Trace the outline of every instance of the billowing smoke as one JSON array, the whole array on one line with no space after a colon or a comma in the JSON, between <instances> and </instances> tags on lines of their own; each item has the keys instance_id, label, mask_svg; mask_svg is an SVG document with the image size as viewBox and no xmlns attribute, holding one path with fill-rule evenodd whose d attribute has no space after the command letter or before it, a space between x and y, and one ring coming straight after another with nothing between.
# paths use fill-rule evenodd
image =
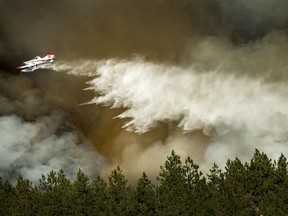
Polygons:
<instances>
[{"instance_id":1,"label":"billowing smoke","mask_svg":"<svg viewBox=\"0 0 288 216\"><path fill-rule=\"evenodd\" d=\"M223 41L209 38L203 40L197 46L190 50L190 62L186 58L184 66L149 62L140 58L127 60L111 59L106 61L90 62L78 62L76 66L72 64L70 70L64 62L57 63L53 66L55 70L67 70L73 74L84 74L96 77L88 82L91 87L97 94L90 103L100 104L114 108L127 108L124 112L115 117L125 119L124 128L137 133L145 133L164 123L174 128L164 141L155 142L146 147L140 144L138 140L132 140L125 144L122 161L123 165L131 172L137 163L147 169L153 165L146 161L163 161L166 157L159 157L159 153L166 156L172 148L186 156L190 154L204 169L208 169L215 162L223 166L228 158L239 157L247 161L251 156L255 147L268 153L271 157L276 158L282 153L288 153L285 147L288 139L288 115L287 108L286 76L287 72L286 59L282 56L288 46L288 39L281 32L269 35L257 42L239 47L235 47L230 43L223 43ZM123 142L120 135L114 142ZM184 134L179 133L175 126L181 129ZM157 173L154 169L153 174Z\"/></svg>"},{"instance_id":2,"label":"billowing smoke","mask_svg":"<svg viewBox=\"0 0 288 216\"><path fill-rule=\"evenodd\" d=\"M157 175L160 165L173 148L183 156L190 155L205 171L215 162L223 166L228 158L239 157L244 160L249 159L257 147L276 159L281 152L288 154L285 146L288 142L286 89L287 83L287 56L288 40L286 30L288 5L285 0L238 1L214 0L125 0L121 1L113 0L102 1L98 0L60 0L56 3L40 0L23 1L17 0L1 0L0 5L0 67L2 71L0 78L0 109L1 141L1 175L11 180L20 174L35 181L40 173L62 168L71 176L79 167L93 176L105 172L119 163L129 178L134 181L144 171L153 176ZM44 55L47 51L56 52L56 63L43 70L28 74L17 74L14 68L35 55Z\"/></svg>"},{"instance_id":3,"label":"billowing smoke","mask_svg":"<svg viewBox=\"0 0 288 216\"><path fill-rule=\"evenodd\" d=\"M1 14L0 28L3 32L2 40L4 44L8 43L9 53L5 51L3 56L10 54L23 59L23 55L34 57L45 50L55 51L60 58L72 58L95 57L99 58L108 57L124 57L136 54L144 55L148 58L159 59L177 59L184 48L185 42L192 33L198 34L214 31L214 21L206 21L202 16L206 15L210 17L213 13L213 9L198 11L197 6L211 5L210 1L202 4L200 0L195 0L195 6L188 1L183 3L173 0L160 1L154 0L125 0L120 2L115 0L110 0L106 1L98 0L85 1L75 0L70 1L64 0L59 0L56 4L48 1L38 0L32 0L25 2L18 0L9 1L5 0L0 2Z\"/></svg>"},{"instance_id":4,"label":"billowing smoke","mask_svg":"<svg viewBox=\"0 0 288 216\"><path fill-rule=\"evenodd\" d=\"M0 134L1 138L1 166L0 171L5 179L15 180L20 175L31 180L31 181L36 182L43 173L47 173L53 170L58 170L61 168L65 170L67 176L71 178L75 176L75 171L80 168L90 175L97 175L105 163L105 159L95 152L91 143L87 140L82 140L75 132L70 130L63 118L63 114L55 112L50 114L49 116L43 116L33 122L25 122L20 118L13 115L0 118L0 126L1 130Z\"/></svg>"},{"instance_id":5,"label":"billowing smoke","mask_svg":"<svg viewBox=\"0 0 288 216\"><path fill-rule=\"evenodd\" d=\"M89 140L79 126L84 127L89 124L87 120L83 122L87 114L76 114L79 112L88 112L96 117L101 112L97 109L92 109L76 106L87 98L83 92L84 85L79 81L85 82L85 79L78 77L73 77L62 74L54 74L54 76L52 71L46 78L47 73L35 75L33 79L29 79L29 75L5 75L1 76L1 91L0 98L1 104L0 113L1 143L0 147L1 151L1 176L7 179L14 180L20 175L33 181L36 182L42 174L46 173L52 170L64 169L69 177L73 177L75 173L80 168L92 177L98 175L107 164L107 160L98 153L90 139Z\"/></svg>"},{"instance_id":6,"label":"billowing smoke","mask_svg":"<svg viewBox=\"0 0 288 216\"><path fill-rule=\"evenodd\" d=\"M231 30L236 31L241 36L245 38L253 36L254 37L258 37L274 29L284 28L287 24L288 16L286 12L288 6L288 2L284 0L271 0L273 1L265 0L258 0L254 1L244 0L236 0L232 2L228 0L217 0L218 3L223 15L223 19L225 24L231 28Z\"/></svg>"}]
</instances>

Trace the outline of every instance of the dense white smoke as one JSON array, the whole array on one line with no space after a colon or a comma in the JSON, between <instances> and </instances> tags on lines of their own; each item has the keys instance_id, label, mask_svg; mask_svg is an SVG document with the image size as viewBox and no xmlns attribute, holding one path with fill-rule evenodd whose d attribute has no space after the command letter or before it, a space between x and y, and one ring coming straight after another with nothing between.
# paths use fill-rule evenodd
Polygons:
<instances>
[{"instance_id":1,"label":"dense white smoke","mask_svg":"<svg viewBox=\"0 0 288 216\"><path fill-rule=\"evenodd\" d=\"M181 131L171 133L166 141L152 143L147 147L139 145L138 140L130 140L123 149L121 163L129 172L133 172L131 165L143 167L155 175L156 171L151 169L152 164L161 164L172 149L175 149L184 156L191 155L206 171L214 162L223 167L228 158L239 157L244 160L250 159L255 148L265 151L270 156L275 159L282 153L287 154L288 133L287 88L285 80L287 71L286 58L281 56L288 46L287 38L281 33L273 33L260 41L240 47L234 47L220 40L208 38L204 40L190 50L190 57L182 66L169 64L148 62L140 58L136 58L128 60L111 59L106 61L86 61L69 64L64 62L53 65L55 70L61 70L66 69L69 73L93 76L95 77L89 82L91 88L98 95L90 102L115 108L124 108L128 109L117 117L127 119L127 123L123 127L138 133L145 133L157 127L158 123L177 124ZM121 136L113 142L121 142Z\"/></svg>"},{"instance_id":2,"label":"dense white smoke","mask_svg":"<svg viewBox=\"0 0 288 216\"><path fill-rule=\"evenodd\" d=\"M31 79L33 74L19 74L15 76L1 74L0 79L0 100L1 104L0 109L0 159L1 163L0 168L0 176L13 182L20 175L36 183L41 176L53 170L57 171L62 168L65 171L69 178L73 177L78 170L81 169L90 176L97 176L107 163L105 158L99 154L96 148L79 127L79 124L86 126L79 120L72 116L71 113L76 113L80 111L84 111L97 116L97 109L93 112L88 109L82 109L78 106L80 100L83 96L82 92L83 84L79 83L79 77L75 77L64 74L50 73L38 73Z\"/></svg>"},{"instance_id":3,"label":"dense white smoke","mask_svg":"<svg viewBox=\"0 0 288 216\"><path fill-rule=\"evenodd\" d=\"M244 160L249 159L256 147L275 158L281 153L287 153L288 121L286 97L288 50L287 34L288 4L286 0L236 0L232 3L228 0L136 0L78 1L57 0L57 4L41 0L34 1L0 0L0 70L4 72L0 77L0 121L5 121L1 134L7 140L0 143L2 148L11 152L0 154L2 165L0 175L13 180L18 173L33 180L51 169L65 168L69 175L78 167L92 175L105 170L104 156L113 169L119 163L129 179L138 177L143 170L156 177L158 169L172 149L184 156L189 155L206 170L214 161L223 167L228 158L239 157ZM56 61L48 69L66 72L71 75L47 70L18 75L15 69L24 61L47 52L56 52ZM89 86L89 91L81 91Z\"/></svg>"},{"instance_id":4,"label":"dense white smoke","mask_svg":"<svg viewBox=\"0 0 288 216\"><path fill-rule=\"evenodd\" d=\"M99 104L104 104L113 107L124 107L128 110L117 117L132 119L124 126L139 133L146 132L157 125L157 122L179 122L178 126L187 132L202 130L204 135L211 136L210 144L205 154L205 160L211 162L217 162L223 165L228 158L250 156L255 147L277 156L284 150L282 141L288 139L287 121L288 115L287 108L288 104L285 98L287 97L286 86L280 83L267 83L260 79L255 79L222 73L218 71L211 71L199 73L192 67L188 68L160 65L139 61L124 62L110 61L98 68L99 77L90 82L93 87L101 96L95 98L92 102Z\"/></svg>"},{"instance_id":5,"label":"dense white smoke","mask_svg":"<svg viewBox=\"0 0 288 216\"><path fill-rule=\"evenodd\" d=\"M0 172L4 178L14 181L19 174L35 183L39 180L40 176L54 170L58 171L60 168L64 170L69 178L74 177L79 168L91 176L96 176L103 167L105 163L105 159L100 156L88 140L83 139L76 134L71 125L67 125L64 114L60 112L54 112L49 115L40 117L33 122L26 122L14 115L8 115L0 118L0 131L1 143L0 148L1 156L1 160Z\"/></svg>"}]
</instances>

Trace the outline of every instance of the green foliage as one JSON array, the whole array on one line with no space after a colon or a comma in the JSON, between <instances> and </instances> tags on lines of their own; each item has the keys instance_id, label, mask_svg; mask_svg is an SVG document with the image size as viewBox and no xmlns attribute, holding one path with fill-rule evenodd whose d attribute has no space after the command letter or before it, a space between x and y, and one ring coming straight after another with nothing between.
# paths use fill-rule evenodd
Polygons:
<instances>
[{"instance_id":1,"label":"green foliage","mask_svg":"<svg viewBox=\"0 0 288 216\"><path fill-rule=\"evenodd\" d=\"M185 199L185 208L186 210L184 214L187 215L202 215L206 213L208 209L207 206L208 206L208 202L210 197L208 185L207 186L206 179L200 170L199 172L199 166L196 164L194 162L190 157L187 157L183 166L187 193L185 193L186 198Z\"/></svg>"},{"instance_id":2,"label":"green foliage","mask_svg":"<svg viewBox=\"0 0 288 216\"><path fill-rule=\"evenodd\" d=\"M276 164L273 165L277 168L274 172L274 180L273 184L275 185L274 188L274 192L273 196L274 200L273 207L274 205L277 210L281 210L281 212L288 212L288 181L287 164L288 164L287 160L283 154L281 154ZM280 216L281 215L279 211L278 211Z\"/></svg>"},{"instance_id":3,"label":"green foliage","mask_svg":"<svg viewBox=\"0 0 288 216\"><path fill-rule=\"evenodd\" d=\"M8 215L8 214L10 210L13 206L13 204L15 201L15 188L7 181L3 181L2 177L1 179L0 177L0 215Z\"/></svg>"},{"instance_id":4,"label":"green foliage","mask_svg":"<svg viewBox=\"0 0 288 216\"><path fill-rule=\"evenodd\" d=\"M270 201L273 194L274 189L274 178L275 168L271 161L265 153L261 153L256 148L256 150L250 164L245 164L247 171L246 176L247 180L246 189L248 193L251 197L252 202L252 206L256 209L261 213L267 213L267 210L270 209L271 204Z\"/></svg>"},{"instance_id":5,"label":"green foliage","mask_svg":"<svg viewBox=\"0 0 288 216\"><path fill-rule=\"evenodd\" d=\"M16 183L14 193L13 192L14 197L9 210L9 214L14 215L21 213L21 215L35 215L38 213L39 209L39 202L40 194L37 190L37 189L33 188L32 183L28 180L24 179L20 176L19 176Z\"/></svg>"},{"instance_id":6,"label":"green foliage","mask_svg":"<svg viewBox=\"0 0 288 216\"><path fill-rule=\"evenodd\" d=\"M91 215L93 212L93 195L90 184L89 185L89 180L88 176L84 174L81 170L79 170L76 176L76 180L74 182L72 186L73 188L73 192L72 196L74 197L73 202L75 215Z\"/></svg>"},{"instance_id":7,"label":"green foliage","mask_svg":"<svg viewBox=\"0 0 288 216\"><path fill-rule=\"evenodd\" d=\"M118 165L117 168L112 171L111 176L109 176L109 181L108 194L109 200L107 212L110 215L129 215L130 209L129 200L131 195L131 191L130 187L127 186L127 180L122 173L122 171Z\"/></svg>"},{"instance_id":8,"label":"green foliage","mask_svg":"<svg viewBox=\"0 0 288 216\"><path fill-rule=\"evenodd\" d=\"M106 182L99 176L92 181L79 169L74 182L68 179L62 169L58 172L52 171L46 175L41 177L37 186L33 186L30 181L19 176L14 186L0 177L0 215L110 215L212 215L288 215L288 184L287 159L282 154L277 161L272 162L265 153L256 150L250 162L242 163L238 158L228 161L223 172L215 163L208 174L204 176L192 159L188 156L183 163L180 157L173 150L162 167L157 178L158 184L154 185L144 173L135 186L129 186L119 166L114 169Z\"/></svg>"},{"instance_id":9,"label":"green foliage","mask_svg":"<svg viewBox=\"0 0 288 216\"><path fill-rule=\"evenodd\" d=\"M237 157L234 161L228 160L225 169L227 170L224 174L225 181L222 184L222 192L221 190L223 200L222 201L222 210L224 212L227 214L239 214L252 215L255 213L255 209L253 209L253 201L251 195L247 191L247 183L250 181L247 175L247 170L245 166L241 162ZM225 204L223 206L223 203L227 203L229 201L229 207Z\"/></svg>"},{"instance_id":10,"label":"green foliage","mask_svg":"<svg viewBox=\"0 0 288 216\"><path fill-rule=\"evenodd\" d=\"M135 215L148 215L146 216L152 215L150 216L155 215L156 211L156 194L155 187L148 178L145 172L144 172L142 176L138 181L133 195L134 207Z\"/></svg>"},{"instance_id":11,"label":"green foliage","mask_svg":"<svg viewBox=\"0 0 288 216\"><path fill-rule=\"evenodd\" d=\"M185 170L182 165L182 163L179 155L176 155L174 151L172 151L171 156L168 156L164 166L161 166L159 176L157 179L160 183L159 187L157 188L158 200L158 211L165 215L182 215L186 210L186 205L188 193L188 188L186 183Z\"/></svg>"},{"instance_id":12,"label":"green foliage","mask_svg":"<svg viewBox=\"0 0 288 216\"><path fill-rule=\"evenodd\" d=\"M40 215L72 215L73 211L73 205L74 205L72 185L70 181L66 176L63 170L61 170L57 173L53 170L45 177L43 174L42 177L39 181L39 189L42 193L41 194L40 201L41 205L40 210Z\"/></svg>"},{"instance_id":13,"label":"green foliage","mask_svg":"<svg viewBox=\"0 0 288 216\"><path fill-rule=\"evenodd\" d=\"M93 182L91 185L92 199L94 210L95 215L108 215L106 213L109 208L107 208L109 201L108 191L107 184L99 175Z\"/></svg>"}]
</instances>

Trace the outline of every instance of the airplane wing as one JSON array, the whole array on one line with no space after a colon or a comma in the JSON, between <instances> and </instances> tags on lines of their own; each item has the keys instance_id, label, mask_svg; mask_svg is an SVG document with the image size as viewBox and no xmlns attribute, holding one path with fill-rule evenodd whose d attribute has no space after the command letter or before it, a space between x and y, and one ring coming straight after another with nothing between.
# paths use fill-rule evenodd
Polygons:
<instances>
[{"instance_id":1,"label":"airplane wing","mask_svg":"<svg viewBox=\"0 0 288 216\"><path fill-rule=\"evenodd\" d=\"M25 64L40 64L46 61L44 60L41 59L37 60L31 60L23 62Z\"/></svg>"},{"instance_id":2,"label":"airplane wing","mask_svg":"<svg viewBox=\"0 0 288 216\"><path fill-rule=\"evenodd\" d=\"M21 70L21 72L31 72L39 68L38 67L37 65L31 65L33 66L29 65L31 66L19 67L17 68Z\"/></svg>"},{"instance_id":3,"label":"airplane wing","mask_svg":"<svg viewBox=\"0 0 288 216\"><path fill-rule=\"evenodd\" d=\"M30 60L32 61L28 61L22 62L26 65L33 64L35 64L40 61L34 61Z\"/></svg>"},{"instance_id":4,"label":"airplane wing","mask_svg":"<svg viewBox=\"0 0 288 216\"><path fill-rule=\"evenodd\" d=\"M38 69L43 68L43 66L50 63L51 62L42 62L40 63L36 63L23 65L23 66L18 67L16 68L21 70L21 72L31 72Z\"/></svg>"},{"instance_id":5,"label":"airplane wing","mask_svg":"<svg viewBox=\"0 0 288 216\"><path fill-rule=\"evenodd\" d=\"M21 70L21 72L31 72L37 69L38 69L39 64L35 63L28 63L30 64L26 64L22 66L17 67L17 69Z\"/></svg>"},{"instance_id":6,"label":"airplane wing","mask_svg":"<svg viewBox=\"0 0 288 216\"><path fill-rule=\"evenodd\" d=\"M31 72L40 68L44 68L42 67L47 64L52 63L54 58L55 58L55 54L49 52L48 55L42 58L40 56L36 56L35 58L28 61L22 62L25 64L22 66L16 68L19 69L23 72Z\"/></svg>"},{"instance_id":7,"label":"airplane wing","mask_svg":"<svg viewBox=\"0 0 288 216\"><path fill-rule=\"evenodd\" d=\"M17 69L23 69L31 67L37 66L37 64L30 64L32 63L21 66L17 67Z\"/></svg>"}]
</instances>

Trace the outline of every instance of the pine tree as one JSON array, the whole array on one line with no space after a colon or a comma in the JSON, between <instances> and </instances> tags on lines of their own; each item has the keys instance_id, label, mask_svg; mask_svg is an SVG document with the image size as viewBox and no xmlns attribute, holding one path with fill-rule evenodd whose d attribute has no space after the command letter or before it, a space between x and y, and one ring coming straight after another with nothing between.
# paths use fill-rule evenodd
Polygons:
<instances>
[{"instance_id":1,"label":"pine tree","mask_svg":"<svg viewBox=\"0 0 288 216\"><path fill-rule=\"evenodd\" d=\"M91 215L93 211L93 196L90 184L89 185L89 180L88 176L84 174L80 169L76 175L76 179L73 184L73 192L74 200L73 198L74 204L74 211L75 215Z\"/></svg>"},{"instance_id":2,"label":"pine tree","mask_svg":"<svg viewBox=\"0 0 288 216\"><path fill-rule=\"evenodd\" d=\"M235 214L237 215L242 214L247 215L251 215L255 214L255 208L251 205L253 202L251 194L247 190L247 171L245 166L241 162L237 157L234 161L228 160L225 168L226 172L224 173L225 183L222 188L222 196L221 194L222 203L224 203L223 208L226 214Z\"/></svg>"},{"instance_id":3,"label":"pine tree","mask_svg":"<svg viewBox=\"0 0 288 216\"><path fill-rule=\"evenodd\" d=\"M287 168L288 163L286 158L282 153L276 164L275 163L276 168L274 176L274 183L275 187L273 196L274 200L275 212L277 212L277 215L287 215L288 213L288 175Z\"/></svg>"},{"instance_id":4,"label":"pine tree","mask_svg":"<svg viewBox=\"0 0 288 216\"><path fill-rule=\"evenodd\" d=\"M225 215L224 212L223 204L227 204L222 200L223 191L224 179L224 174L223 174L221 169L219 168L217 164L213 164L212 168L210 170L210 174L207 175L208 179L208 183L207 185L209 192L210 199L208 199L207 212L212 215Z\"/></svg>"},{"instance_id":5,"label":"pine tree","mask_svg":"<svg viewBox=\"0 0 288 216\"><path fill-rule=\"evenodd\" d=\"M57 173L53 170L47 175L47 179L43 174L41 179L39 180L40 184L39 185L39 189L42 193L41 198L40 215L72 215L74 211L74 205L72 185L70 181L66 176L63 170L61 170Z\"/></svg>"},{"instance_id":6,"label":"pine tree","mask_svg":"<svg viewBox=\"0 0 288 216\"><path fill-rule=\"evenodd\" d=\"M14 192L13 201L10 207L9 214L13 215L17 214L26 215L34 215L38 214L39 208L39 201L40 193L37 189L32 187L32 183L28 180L22 178L24 177L19 176L16 183Z\"/></svg>"},{"instance_id":7,"label":"pine tree","mask_svg":"<svg viewBox=\"0 0 288 216\"><path fill-rule=\"evenodd\" d=\"M133 194L133 199L134 207L133 205L134 215L148 215L146 216L152 215L150 216L155 215L156 211L156 194L155 187L148 178L145 172L144 172L142 176L138 181L136 187L136 188Z\"/></svg>"},{"instance_id":8,"label":"pine tree","mask_svg":"<svg viewBox=\"0 0 288 216\"><path fill-rule=\"evenodd\" d=\"M171 153L171 156L168 156L164 166L160 166L160 170L159 177L156 178L160 183L159 187L157 188L158 202L157 210L159 215L184 215L188 212L186 202L189 196L188 191L187 181L185 175L185 171L183 167L181 161L180 156L175 154L174 149Z\"/></svg>"},{"instance_id":9,"label":"pine tree","mask_svg":"<svg viewBox=\"0 0 288 216\"><path fill-rule=\"evenodd\" d=\"M108 207L109 201L108 191L107 184L102 178L98 175L96 179L92 182L91 187L92 198L93 204L93 215L109 215L109 209L112 209Z\"/></svg>"},{"instance_id":10,"label":"pine tree","mask_svg":"<svg viewBox=\"0 0 288 216\"><path fill-rule=\"evenodd\" d=\"M3 180L0 176L0 215L9 215L10 210L12 205L14 201L15 193L15 188L7 181L3 181Z\"/></svg>"},{"instance_id":11,"label":"pine tree","mask_svg":"<svg viewBox=\"0 0 288 216\"><path fill-rule=\"evenodd\" d=\"M201 171L199 171L199 166L196 164L194 162L190 157L187 157L183 166L187 187L187 193L184 194L187 196L185 202L186 215L204 215L208 212L209 212L207 207L208 207L209 202L208 201L210 197L209 189L206 182L206 178L203 175Z\"/></svg>"},{"instance_id":12,"label":"pine tree","mask_svg":"<svg viewBox=\"0 0 288 216\"><path fill-rule=\"evenodd\" d=\"M108 189L109 203L108 205L109 215L131 215L129 214L131 210L130 208L129 201L129 200L131 196L131 188L127 186L127 181L122 173L122 171L118 165L117 168L113 170L111 176L109 176L109 185Z\"/></svg>"},{"instance_id":13,"label":"pine tree","mask_svg":"<svg viewBox=\"0 0 288 216\"><path fill-rule=\"evenodd\" d=\"M40 179L39 186L33 186L29 180L24 179L20 176L14 186L0 177L0 215L113 215L183 215L288 215L288 173L287 169L288 163L283 154L273 164L270 158L256 149L253 157L250 162L243 164L238 158L227 161L225 171L222 172L215 163L211 169L206 179L191 158L189 156L183 164L180 157L173 151L162 166L158 178L159 186L153 185L144 172L135 187L128 186L127 181L119 166L110 174L108 184L98 176L91 184L86 174L79 170L73 183L67 178L63 170L58 172L52 171Z\"/></svg>"},{"instance_id":14,"label":"pine tree","mask_svg":"<svg viewBox=\"0 0 288 216\"><path fill-rule=\"evenodd\" d=\"M253 157L250 164L246 163L247 174L246 175L246 187L250 196L252 196L252 200L251 204L257 213L262 214L266 214L270 212L269 215L273 214L275 210L271 202L271 198L273 198L275 189L274 184L274 180L275 168L271 161L265 153L260 153L260 151L256 149Z\"/></svg>"}]
</instances>

